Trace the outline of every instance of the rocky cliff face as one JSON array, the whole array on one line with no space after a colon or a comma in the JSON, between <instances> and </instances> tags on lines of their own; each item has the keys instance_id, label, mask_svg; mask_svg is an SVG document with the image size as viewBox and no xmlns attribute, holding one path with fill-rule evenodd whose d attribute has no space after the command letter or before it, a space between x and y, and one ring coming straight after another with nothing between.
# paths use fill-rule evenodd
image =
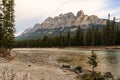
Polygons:
<instances>
[{"instance_id":1,"label":"rocky cliff face","mask_svg":"<svg viewBox=\"0 0 120 80\"><path fill-rule=\"evenodd\" d=\"M95 15L90 15L92 16L85 15L83 11L81 10L79 11L78 11L77 15L75 15L71 12L64 14L60 14L60 15L53 18L52 17L48 17L45 21L40 24L39 23L35 24L35 26L33 28L25 30L21 35L21 36L25 36L27 33L27 35L33 33L37 33L44 34L42 33L46 34L55 33L57 29L57 32L59 32L63 30L66 31L68 27L71 28L71 31L75 31L77 29L72 27L73 26L79 25L83 28L86 28L91 26L92 25L104 25L106 24L106 20L105 19L101 19L99 18Z\"/></svg>"}]
</instances>

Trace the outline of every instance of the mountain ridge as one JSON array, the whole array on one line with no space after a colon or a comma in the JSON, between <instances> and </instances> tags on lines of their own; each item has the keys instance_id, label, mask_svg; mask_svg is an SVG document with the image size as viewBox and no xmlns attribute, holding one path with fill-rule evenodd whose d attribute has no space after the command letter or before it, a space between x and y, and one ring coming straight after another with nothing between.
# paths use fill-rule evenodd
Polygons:
<instances>
[{"instance_id":1,"label":"mountain ridge","mask_svg":"<svg viewBox=\"0 0 120 80\"><path fill-rule=\"evenodd\" d=\"M74 30L75 32L77 28L75 27L74 28L71 26L74 26L80 25L82 29L83 28L87 28L92 26L93 25L97 25L99 26L106 25L106 19L102 19L98 18L99 17L95 15L91 15L89 16L84 14L83 10L81 10L77 12L77 15L75 15L71 12L63 14L59 14L59 15L52 18L53 17L49 17L45 19L42 23L38 23L33 26L33 28L27 29L20 35L16 38L18 39L22 39L29 36L29 37L34 34L37 34L33 36L39 35L39 38L43 33L43 35L56 34L62 31L65 32L68 30L69 27L73 33Z\"/></svg>"}]
</instances>

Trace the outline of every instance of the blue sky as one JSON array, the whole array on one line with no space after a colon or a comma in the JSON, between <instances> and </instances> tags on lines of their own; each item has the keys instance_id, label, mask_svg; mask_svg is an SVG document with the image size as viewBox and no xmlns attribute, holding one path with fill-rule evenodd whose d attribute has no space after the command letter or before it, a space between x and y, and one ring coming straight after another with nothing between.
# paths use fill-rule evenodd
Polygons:
<instances>
[{"instance_id":1,"label":"blue sky","mask_svg":"<svg viewBox=\"0 0 120 80\"><path fill-rule=\"evenodd\" d=\"M96 15L101 18L107 18L107 14L110 13L111 15L111 17L116 16L116 17L120 17L120 0L15 0L15 14L16 18L15 16L16 24L15 22L16 26L15 24L16 30L16 35L18 35L23 32L26 28L33 27L36 23L40 23L44 21L47 17L51 16L52 17L56 16L62 13L63 14L69 12L73 12L76 16L77 11L82 10L83 10L85 14L90 15L94 14L95 15Z\"/></svg>"}]
</instances>

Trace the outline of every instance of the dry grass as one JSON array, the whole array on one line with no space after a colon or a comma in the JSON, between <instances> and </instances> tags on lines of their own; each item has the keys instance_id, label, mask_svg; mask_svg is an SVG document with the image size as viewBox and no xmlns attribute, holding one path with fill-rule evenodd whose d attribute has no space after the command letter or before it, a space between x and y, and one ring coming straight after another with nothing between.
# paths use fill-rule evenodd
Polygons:
<instances>
[{"instance_id":1,"label":"dry grass","mask_svg":"<svg viewBox=\"0 0 120 80\"><path fill-rule=\"evenodd\" d=\"M78 66L83 66L81 67L89 66L85 63L87 63L87 56L83 53L81 54L65 54L59 57L57 60L59 63L66 63L71 65L75 67Z\"/></svg>"},{"instance_id":2,"label":"dry grass","mask_svg":"<svg viewBox=\"0 0 120 80\"><path fill-rule=\"evenodd\" d=\"M56 61L59 57L67 53L67 54L69 53L65 50L66 51L59 49L34 49L36 50L28 49L30 50L26 49L24 50L18 49L16 50L12 50L12 56L14 56L14 59L11 61L6 60L6 61L4 60L0 60L0 71L1 71L3 75L1 75L0 80L11 80L9 79L18 80L69 80L67 79L71 80L75 79L76 74L74 73L69 72L65 72L60 69L59 69L61 64ZM9 69L10 70L5 69L3 68L8 67ZM11 75L12 71L13 70L13 74L12 73ZM71 75L66 75L69 74ZM11 71L10 69L12 69Z\"/></svg>"},{"instance_id":3,"label":"dry grass","mask_svg":"<svg viewBox=\"0 0 120 80\"><path fill-rule=\"evenodd\" d=\"M23 72L21 73L15 72L13 69L5 68L0 72L1 73L0 78L0 80L35 80L37 79L33 79L32 76L31 77L29 72ZM22 74L22 75L21 76L21 74Z\"/></svg>"},{"instance_id":4,"label":"dry grass","mask_svg":"<svg viewBox=\"0 0 120 80\"><path fill-rule=\"evenodd\" d=\"M84 68L88 69L91 67L87 64L89 53L91 53L92 52L83 50L85 51L80 50L77 48L65 48L61 49L55 48L43 48L25 49L21 48L23 49L16 49L12 50L12 56L14 56L14 59L11 61L4 60L3 58L0 58L0 72L2 72L2 71L6 66L9 67L8 74L11 74L11 70L9 69L13 69L13 75L14 73L13 78L15 80L24 80L27 78L25 77L30 78L26 80L76 80L76 74L68 71L64 71L60 69L59 69L61 65L65 63L69 64L74 67L79 66L83 67ZM103 53L99 53L99 59L101 60L101 62L99 66L101 67L97 67L97 70L102 71L109 70L108 66L107 68L106 66L105 57L102 57L106 55ZM0 80L5 80L1 78L3 77L1 74ZM12 79L12 77L11 78L8 80ZM1 73L2 74L6 72ZM103 68L104 65L104 70ZM23 79L24 77L25 79Z\"/></svg>"}]
</instances>

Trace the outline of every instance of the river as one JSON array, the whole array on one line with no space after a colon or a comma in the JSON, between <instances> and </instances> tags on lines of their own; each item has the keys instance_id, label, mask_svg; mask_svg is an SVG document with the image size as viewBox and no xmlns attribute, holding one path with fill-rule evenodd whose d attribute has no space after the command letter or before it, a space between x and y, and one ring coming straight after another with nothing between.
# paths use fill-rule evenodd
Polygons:
<instances>
[{"instance_id":1,"label":"river","mask_svg":"<svg viewBox=\"0 0 120 80\"><path fill-rule=\"evenodd\" d=\"M120 50L102 50L100 51L95 51L95 53L99 56L99 60L100 64L99 64L101 69L103 72L107 71L112 73L114 76L119 77L120 77Z\"/></svg>"}]
</instances>

